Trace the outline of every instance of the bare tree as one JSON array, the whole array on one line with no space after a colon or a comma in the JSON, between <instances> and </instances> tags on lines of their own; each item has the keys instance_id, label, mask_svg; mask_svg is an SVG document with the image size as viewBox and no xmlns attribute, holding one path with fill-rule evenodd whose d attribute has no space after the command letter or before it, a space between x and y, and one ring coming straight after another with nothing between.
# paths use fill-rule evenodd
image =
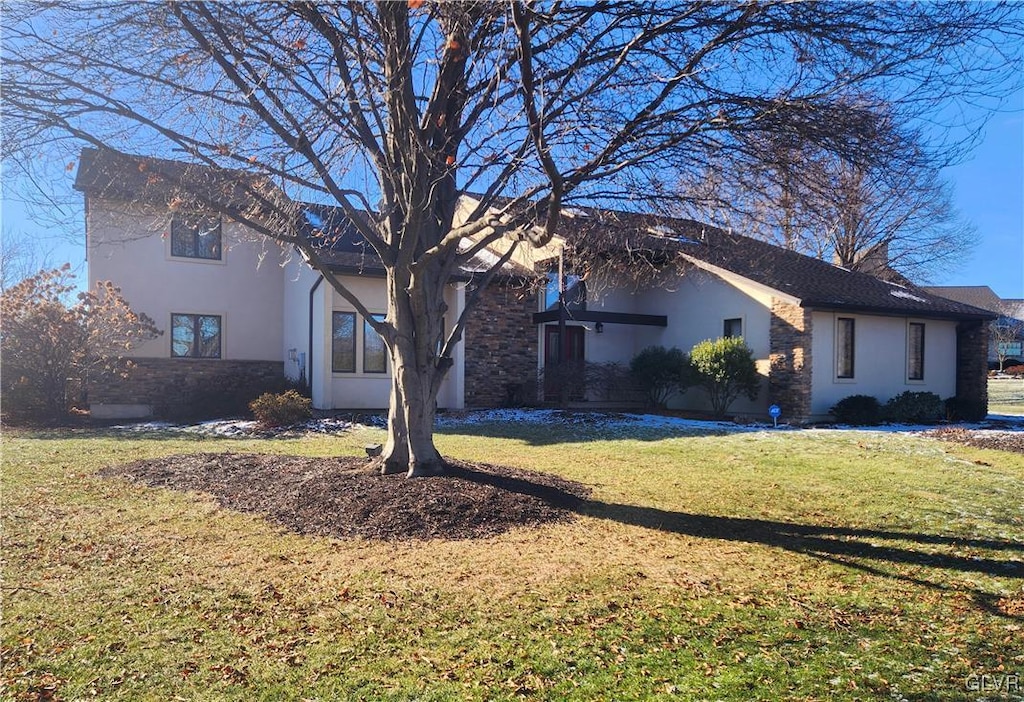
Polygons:
<instances>
[{"instance_id":1,"label":"bare tree","mask_svg":"<svg viewBox=\"0 0 1024 702\"><path fill-rule=\"evenodd\" d=\"M991 341L999 364L999 371L1002 372L1008 359L1015 356L1020 357L1022 344L1024 346L1024 319L1019 318L1022 313L1021 306L1008 303L1004 301L999 309L1000 317L994 322L990 324Z\"/></svg>"},{"instance_id":2,"label":"bare tree","mask_svg":"<svg viewBox=\"0 0 1024 702\"><path fill-rule=\"evenodd\" d=\"M859 163L806 142L757 134L751 146L766 154L761 164L726 182L711 175L696 186L705 194L705 202L688 207L692 214L705 215L736 231L855 270L882 277L910 279L920 284L957 267L977 242L975 228L962 219L953 205L950 187L940 178L940 171L956 155L946 151L929 152L921 135L898 127L889 119L879 115L875 129L880 155L873 164Z\"/></svg>"},{"instance_id":3,"label":"bare tree","mask_svg":"<svg viewBox=\"0 0 1024 702\"><path fill-rule=\"evenodd\" d=\"M840 98L855 93L884 95L902 119L933 110L950 99L981 100L1002 94L1015 74L1007 34L1020 35L1020 17L1007 5L944 3L607 3L603 4L408 1L372 3L53 3L7 7L3 20L5 159L26 170L69 161L58 149L88 144L125 153L185 157L212 170L203 187L167 172L175 199L223 213L282 243L294 245L385 340L393 370L389 433L381 460L383 470L426 476L444 469L433 441L434 401L476 296L445 338L443 289L460 265L501 238L512 242L490 275L521 246L543 245L557 232L564 207L574 201L647 207L667 193L664 183L702 170L709 154L718 154L731 172L740 172L763 158L746 148L753 134L786 134L863 165L878 159L870 105L840 105ZM299 199L313 199L342 208L387 268L388 315L379 322L321 261L318 246L301 234ZM455 218L457 198L464 192L476 193L471 210Z\"/></svg>"},{"instance_id":4,"label":"bare tree","mask_svg":"<svg viewBox=\"0 0 1024 702\"><path fill-rule=\"evenodd\" d=\"M0 291L4 291L41 270L53 267L52 259L54 255L51 249L43 244L38 237L32 237L22 232L17 232L10 228L5 228L0 239Z\"/></svg>"}]
</instances>

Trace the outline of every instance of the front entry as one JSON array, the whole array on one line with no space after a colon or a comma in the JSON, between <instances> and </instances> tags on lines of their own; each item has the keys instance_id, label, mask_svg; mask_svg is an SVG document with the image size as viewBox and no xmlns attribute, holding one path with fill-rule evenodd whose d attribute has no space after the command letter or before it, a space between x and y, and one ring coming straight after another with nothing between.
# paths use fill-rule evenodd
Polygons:
<instances>
[{"instance_id":1,"label":"front entry","mask_svg":"<svg viewBox=\"0 0 1024 702\"><path fill-rule=\"evenodd\" d=\"M583 392L582 373L585 355L584 348L584 326L565 326L565 346L561 345L561 337L559 324L545 325L544 338L544 400L555 401L561 399L563 388L567 391L571 400L581 400Z\"/></svg>"}]
</instances>

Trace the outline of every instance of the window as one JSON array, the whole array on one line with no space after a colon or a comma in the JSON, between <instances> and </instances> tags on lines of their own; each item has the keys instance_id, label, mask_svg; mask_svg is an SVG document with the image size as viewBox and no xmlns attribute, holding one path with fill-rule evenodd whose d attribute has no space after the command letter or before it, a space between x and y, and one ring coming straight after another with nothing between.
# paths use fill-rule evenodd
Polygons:
<instances>
[{"instance_id":1,"label":"window","mask_svg":"<svg viewBox=\"0 0 1024 702\"><path fill-rule=\"evenodd\" d=\"M925 328L925 323L920 323L910 322L908 326L907 365L907 376L909 381L920 381L924 380Z\"/></svg>"},{"instance_id":2,"label":"window","mask_svg":"<svg viewBox=\"0 0 1024 702\"><path fill-rule=\"evenodd\" d=\"M334 312L332 319L332 372L356 372L356 316L354 312Z\"/></svg>"},{"instance_id":3,"label":"window","mask_svg":"<svg viewBox=\"0 0 1024 702\"><path fill-rule=\"evenodd\" d=\"M851 318L845 318L839 317L836 322L836 377L842 379L854 379L855 325L855 320Z\"/></svg>"},{"instance_id":4,"label":"window","mask_svg":"<svg viewBox=\"0 0 1024 702\"><path fill-rule=\"evenodd\" d=\"M579 275L565 274L563 284L563 292L566 308L574 310L586 310L586 288L585 283ZM545 310L557 310L559 296L558 275L557 270L546 274L547 281L545 291Z\"/></svg>"},{"instance_id":5,"label":"window","mask_svg":"<svg viewBox=\"0 0 1024 702\"><path fill-rule=\"evenodd\" d=\"M217 260L221 260L221 222L219 217L199 216L176 216L171 221L171 256L178 257Z\"/></svg>"},{"instance_id":6,"label":"window","mask_svg":"<svg viewBox=\"0 0 1024 702\"><path fill-rule=\"evenodd\" d=\"M183 358L221 358L221 317L216 315L180 314L171 314L172 337L171 346L171 356Z\"/></svg>"},{"instance_id":7,"label":"window","mask_svg":"<svg viewBox=\"0 0 1024 702\"><path fill-rule=\"evenodd\" d=\"M363 373L385 373L387 369L387 351L383 339L368 322L364 320L363 343ZM378 321L383 321L386 315L378 314L372 317Z\"/></svg>"},{"instance_id":8,"label":"window","mask_svg":"<svg viewBox=\"0 0 1024 702\"><path fill-rule=\"evenodd\" d=\"M723 336L727 338L732 337L739 337L743 335L742 324L742 318L734 318L730 319L725 319L723 327Z\"/></svg>"}]
</instances>

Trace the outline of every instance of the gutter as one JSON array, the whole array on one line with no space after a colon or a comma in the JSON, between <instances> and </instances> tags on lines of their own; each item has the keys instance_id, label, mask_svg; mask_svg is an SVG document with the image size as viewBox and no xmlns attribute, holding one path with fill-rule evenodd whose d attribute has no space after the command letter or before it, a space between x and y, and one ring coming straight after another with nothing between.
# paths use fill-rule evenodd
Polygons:
<instances>
[{"instance_id":1,"label":"gutter","mask_svg":"<svg viewBox=\"0 0 1024 702\"><path fill-rule=\"evenodd\" d=\"M309 291L308 316L308 348L306 369L307 373L307 381L311 397L313 390L313 348L314 344L313 331L314 307L314 295L318 288L325 279L321 273Z\"/></svg>"}]
</instances>

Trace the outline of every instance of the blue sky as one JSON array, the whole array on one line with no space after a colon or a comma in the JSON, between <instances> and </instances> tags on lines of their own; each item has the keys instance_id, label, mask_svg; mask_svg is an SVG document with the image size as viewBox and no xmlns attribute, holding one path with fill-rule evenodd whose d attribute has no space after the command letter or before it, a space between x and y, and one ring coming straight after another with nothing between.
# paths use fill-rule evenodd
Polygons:
<instances>
[{"instance_id":1,"label":"blue sky","mask_svg":"<svg viewBox=\"0 0 1024 702\"><path fill-rule=\"evenodd\" d=\"M961 214L977 228L980 241L978 246L958 270L951 271L931 282L936 285L988 285L1002 298L1024 298L1024 89L1017 92L1001 111L993 115L985 126L982 139L970 156L960 164L946 170L945 175L954 187L954 201ZM51 225L35 223L26 214L20 203L4 199L0 203L0 218L3 236L28 236L39 242L40 264L54 266L69 261L84 281L84 217L80 206L70 213L62 233L51 231ZM66 175L68 191L75 173L69 171Z\"/></svg>"},{"instance_id":2,"label":"blue sky","mask_svg":"<svg viewBox=\"0 0 1024 702\"><path fill-rule=\"evenodd\" d=\"M1024 90L1017 92L1008 103L1006 111L994 114L984 129L984 138L969 158L962 163L946 170L945 176L955 187L955 204L963 215L977 227L980 243L961 268L935 281L936 285L989 285L1001 298L1024 298Z\"/></svg>"}]
</instances>

